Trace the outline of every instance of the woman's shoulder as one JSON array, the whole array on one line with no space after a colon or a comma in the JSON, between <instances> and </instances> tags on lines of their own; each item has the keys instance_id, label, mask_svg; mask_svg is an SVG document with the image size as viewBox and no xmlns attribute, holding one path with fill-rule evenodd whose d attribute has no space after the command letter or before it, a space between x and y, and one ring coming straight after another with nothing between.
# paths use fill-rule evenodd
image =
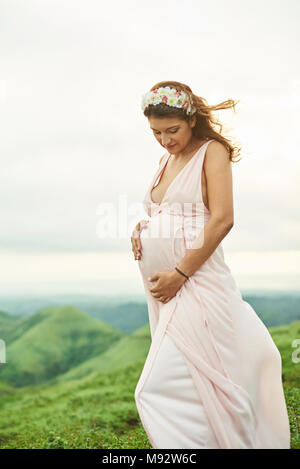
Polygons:
<instances>
[{"instance_id":1,"label":"woman's shoulder","mask_svg":"<svg viewBox=\"0 0 300 469\"><path fill-rule=\"evenodd\" d=\"M211 160L215 158L216 160L221 159L225 160L224 161L228 160L229 152L225 145L217 140L215 139L211 139L210 143L207 148L206 152L209 156L206 160L207 162L209 158ZM212 156L209 155L214 155Z\"/></svg>"},{"instance_id":2,"label":"woman's shoulder","mask_svg":"<svg viewBox=\"0 0 300 469\"><path fill-rule=\"evenodd\" d=\"M230 155L228 150L223 143L216 140L212 140L208 146L206 152L206 156L203 164L206 177L209 173L214 179L216 173L219 173L223 171L227 171L230 166Z\"/></svg>"}]
</instances>

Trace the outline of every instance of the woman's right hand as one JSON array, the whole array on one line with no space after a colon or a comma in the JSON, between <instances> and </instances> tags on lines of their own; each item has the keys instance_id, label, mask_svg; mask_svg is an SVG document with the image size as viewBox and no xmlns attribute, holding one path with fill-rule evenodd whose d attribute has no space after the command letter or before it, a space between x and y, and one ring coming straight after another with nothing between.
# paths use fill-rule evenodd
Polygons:
<instances>
[{"instance_id":1,"label":"woman's right hand","mask_svg":"<svg viewBox=\"0 0 300 469\"><path fill-rule=\"evenodd\" d=\"M140 234L141 230L145 228L150 220L141 220L141 221L137 223L136 227L135 227L131 237L132 249L133 252L135 257L135 260L140 260L141 258L142 244L141 246Z\"/></svg>"}]
</instances>

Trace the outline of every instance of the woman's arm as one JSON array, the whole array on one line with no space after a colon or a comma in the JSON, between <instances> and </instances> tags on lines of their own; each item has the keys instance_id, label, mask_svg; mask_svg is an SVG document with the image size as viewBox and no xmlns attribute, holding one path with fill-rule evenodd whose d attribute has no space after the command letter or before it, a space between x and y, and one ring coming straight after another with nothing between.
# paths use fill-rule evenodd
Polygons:
<instances>
[{"instance_id":1,"label":"woman's arm","mask_svg":"<svg viewBox=\"0 0 300 469\"><path fill-rule=\"evenodd\" d=\"M232 172L231 163L228 150L219 141L214 141L209 144L206 151L205 159L203 164L206 176L207 184L207 191L209 204L209 208L211 215L203 230L205 232L200 235L202 240L200 249L190 249L185 256L177 266L182 271L187 275L190 276L207 260L234 225L233 193L232 182ZM182 278L183 284L186 279L174 269L174 276Z\"/></svg>"}]
</instances>

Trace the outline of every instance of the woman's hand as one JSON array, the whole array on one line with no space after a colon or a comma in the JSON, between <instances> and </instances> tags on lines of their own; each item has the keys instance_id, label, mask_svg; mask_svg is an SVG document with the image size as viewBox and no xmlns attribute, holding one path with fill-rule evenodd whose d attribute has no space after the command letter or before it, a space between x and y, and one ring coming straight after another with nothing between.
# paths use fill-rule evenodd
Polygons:
<instances>
[{"instance_id":1,"label":"woman's hand","mask_svg":"<svg viewBox=\"0 0 300 469\"><path fill-rule=\"evenodd\" d=\"M131 237L132 249L133 252L135 257L135 260L140 260L141 258L141 254L142 248L140 238L140 234L141 230L145 228L150 220L141 220L135 227Z\"/></svg>"},{"instance_id":2,"label":"woman's hand","mask_svg":"<svg viewBox=\"0 0 300 469\"><path fill-rule=\"evenodd\" d=\"M160 271L148 278L148 281L151 282L156 281L156 285L149 289L153 297L156 298L163 303L166 303L175 296L178 290L180 289L187 279L180 274L175 270L169 271Z\"/></svg>"}]
</instances>

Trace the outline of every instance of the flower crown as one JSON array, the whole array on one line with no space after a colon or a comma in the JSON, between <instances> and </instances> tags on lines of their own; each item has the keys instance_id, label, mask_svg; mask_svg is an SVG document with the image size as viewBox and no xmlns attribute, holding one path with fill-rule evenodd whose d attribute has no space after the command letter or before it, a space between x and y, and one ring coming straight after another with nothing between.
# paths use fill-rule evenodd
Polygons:
<instances>
[{"instance_id":1,"label":"flower crown","mask_svg":"<svg viewBox=\"0 0 300 469\"><path fill-rule=\"evenodd\" d=\"M192 107L193 102L191 98L183 91L178 91L175 89L168 86L164 87L160 87L146 93L142 97L142 103L141 105L143 112L149 104L156 105L162 103L164 103L172 107L181 108L185 110L187 114L193 115L197 110L193 105Z\"/></svg>"}]
</instances>

